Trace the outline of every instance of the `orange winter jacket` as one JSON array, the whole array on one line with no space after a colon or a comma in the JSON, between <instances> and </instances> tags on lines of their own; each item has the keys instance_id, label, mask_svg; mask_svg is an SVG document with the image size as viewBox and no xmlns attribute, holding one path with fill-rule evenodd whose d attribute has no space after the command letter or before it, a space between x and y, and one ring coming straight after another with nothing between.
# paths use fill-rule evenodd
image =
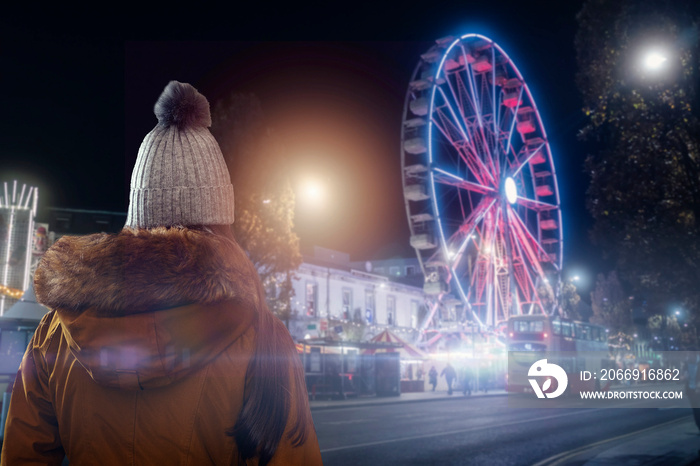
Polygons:
<instances>
[{"instance_id":1,"label":"orange winter jacket","mask_svg":"<svg viewBox=\"0 0 700 466\"><path fill-rule=\"evenodd\" d=\"M71 465L212 465L239 464L236 441L225 432L233 426L247 397L247 366L255 351L257 312L269 312L256 291L257 274L238 245L205 232L177 228L147 230L124 230L115 236L104 234L61 238L45 255L35 275L36 298L51 309L40 323L22 361L14 386L7 420L1 465L61 464L65 454ZM287 428L269 465L321 465L322 461L304 387L293 382L291 391L303 391L301 398L291 394ZM302 370L290 335L276 318L277 334L286 350L280 357L288 358L290 375ZM306 431L305 440L297 446L289 435L298 419Z\"/></svg>"}]
</instances>

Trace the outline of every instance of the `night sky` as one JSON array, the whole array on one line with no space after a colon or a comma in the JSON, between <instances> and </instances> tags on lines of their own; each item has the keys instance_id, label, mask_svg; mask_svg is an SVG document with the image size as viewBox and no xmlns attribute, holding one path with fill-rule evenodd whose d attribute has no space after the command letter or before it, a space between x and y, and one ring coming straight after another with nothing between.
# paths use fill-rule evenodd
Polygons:
<instances>
[{"instance_id":1,"label":"night sky","mask_svg":"<svg viewBox=\"0 0 700 466\"><path fill-rule=\"evenodd\" d=\"M86 21L66 12L41 18L20 15L1 18L0 131L0 181L17 179L40 187L40 205L126 212L129 180L141 139L157 124L151 108L167 82L173 79L191 83L213 103L231 91L256 93L270 122L287 139L293 160L292 183L300 183L306 175L322 179L329 185L327 204L321 209L310 209L299 201L295 225L305 251L316 245L349 252L354 260L412 255L401 186L400 133L402 107L410 75L420 56L440 37L475 32L491 37L508 53L527 81L540 110L555 158L563 210L566 270L591 278L604 269L597 249L587 239L591 220L585 209L585 192L588 181L582 166L587 150L575 137L584 122L579 94L574 84L575 58L573 42L580 1L530 3L526 2L445 3L438 7L425 3L388 10L337 4L306 11L291 5L284 11L231 14L218 11L188 10L189 21L168 19L160 15Z\"/></svg>"}]
</instances>

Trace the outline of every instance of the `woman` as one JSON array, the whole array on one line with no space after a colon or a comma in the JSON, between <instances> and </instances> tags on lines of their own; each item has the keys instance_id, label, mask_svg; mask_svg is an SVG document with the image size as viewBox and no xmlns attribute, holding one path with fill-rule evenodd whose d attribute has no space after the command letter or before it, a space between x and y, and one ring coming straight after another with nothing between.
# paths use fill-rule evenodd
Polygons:
<instances>
[{"instance_id":1,"label":"woman","mask_svg":"<svg viewBox=\"0 0 700 466\"><path fill-rule=\"evenodd\" d=\"M64 237L47 251L34 277L37 300L51 309L41 322L25 354L13 389L2 452L2 464L60 464L65 454L72 464L200 464L319 465L322 461L309 409L303 371L293 342L284 325L269 312L257 272L230 232L233 215L233 187L220 149L207 128L211 125L208 101L189 84L170 82L154 107L159 123L143 140L132 176L129 211L125 228L117 235L98 234L82 237Z\"/></svg>"},{"instance_id":2,"label":"woman","mask_svg":"<svg viewBox=\"0 0 700 466\"><path fill-rule=\"evenodd\" d=\"M429 382L432 386L433 393L436 389L438 374L436 369L435 366L432 366L428 374L429 376Z\"/></svg>"}]
</instances>

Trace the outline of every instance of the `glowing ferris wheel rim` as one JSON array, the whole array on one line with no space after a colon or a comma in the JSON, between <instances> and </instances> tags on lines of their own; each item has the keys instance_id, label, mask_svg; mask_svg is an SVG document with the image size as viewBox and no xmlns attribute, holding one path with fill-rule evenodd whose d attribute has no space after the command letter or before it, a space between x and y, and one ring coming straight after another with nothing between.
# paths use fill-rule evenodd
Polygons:
<instances>
[{"instance_id":1,"label":"glowing ferris wheel rim","mask_svg":"<svg viewBox=\"0 0 700 466\"><path fill-rule=\"evenodd\" d=\"M405 100L402 129L402 168L404 195L411 236L411 240L426 278L425 292L437 295L452 292L464 302L478 324L495 325L512 315L554 312L554 303L543 299L547 289L558 283L563 257L561 213L558 188L552 155L543 123L526 82L507 54L492 39L476 34L467 34L457 38L442 39L422 55L413 73Z\"/></svg>"}]
</instances>

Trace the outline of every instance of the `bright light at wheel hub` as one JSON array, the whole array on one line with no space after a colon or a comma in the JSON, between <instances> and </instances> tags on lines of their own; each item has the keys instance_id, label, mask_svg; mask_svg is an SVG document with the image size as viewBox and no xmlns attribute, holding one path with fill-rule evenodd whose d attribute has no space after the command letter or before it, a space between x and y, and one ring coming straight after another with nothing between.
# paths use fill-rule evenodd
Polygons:
<instances>
[{"instance_id":1,"label":"bright light at wheel hub","mask_svg":"<svg viewBox=\"0 0 700 466\"><path fill-rule=\"evenodd\" d=\"M511 177L507 177L505 181L504 186L505 195L507 200L510 204L514 204L517 200L517 190L516 185L514 181Z\"/></svg>"}]
</instances>

